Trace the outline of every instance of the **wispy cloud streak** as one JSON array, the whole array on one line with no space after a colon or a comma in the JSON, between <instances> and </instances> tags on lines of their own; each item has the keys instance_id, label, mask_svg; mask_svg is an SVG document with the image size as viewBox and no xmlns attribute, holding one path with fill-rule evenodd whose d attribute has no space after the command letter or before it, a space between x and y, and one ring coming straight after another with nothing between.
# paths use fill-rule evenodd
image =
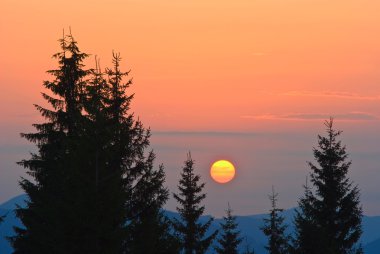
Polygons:
<instances>
[{"instance_id":1,"label":"wispy cloud streak","mask_svg":"<svg viewBox=\"0 0 380 254\"><path fill-rule=\"evenodd\" d=\"M356 121L367 121L378 120L379 118L375 115L369 113L363 112L351 112L347 113L336 114L304 113L294 113L277 115L273 114L257 115L244 115L240 118L250 119L265 120L324 120L330 118L328 117L333 117L337 120Z\"/></svg>"},{"instance_id":2,"label":"wispy cloud streak","mask_svg":"<svg viewBox=\"0 0 380 254\"><path fill-rule=\"evenodd\" d=\"M380 95L367 96L354 93L335 91L323 91L319 92L313 91L290 91L283 93L280 95L291 96L300 96L321 97L329 97L346 99L359 100L373 100L371 101L377 100L375 101L380 100Z\"/></svg>"}]
</instances>

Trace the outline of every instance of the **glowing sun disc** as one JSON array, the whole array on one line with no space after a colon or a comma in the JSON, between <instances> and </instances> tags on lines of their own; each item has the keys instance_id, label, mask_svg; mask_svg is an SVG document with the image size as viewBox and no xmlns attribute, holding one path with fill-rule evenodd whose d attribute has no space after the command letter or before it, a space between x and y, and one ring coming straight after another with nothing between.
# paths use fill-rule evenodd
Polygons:
<instances>
[{"instance_id":1,"label":"glowing sun disc","mask_svg":"<svg viewBox=\"0 0 380 254\"><path fill-rule=\"evenodd\" d=\"M212 164L210 171L210 174L213 179L214 180L219 183L226 183L230 181L234 178L235 174L235 169L234 165L230 162L226 160L218 160Z\"/></svg>"}]
</instances>

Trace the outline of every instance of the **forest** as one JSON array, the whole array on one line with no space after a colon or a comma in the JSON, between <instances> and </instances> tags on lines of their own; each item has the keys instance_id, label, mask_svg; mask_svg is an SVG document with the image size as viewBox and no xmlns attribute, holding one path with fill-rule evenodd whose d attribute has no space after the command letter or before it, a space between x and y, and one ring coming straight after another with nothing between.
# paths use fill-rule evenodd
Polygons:
<instances>
[{"instance_id":1,"label":"forest","mask_svg":"<svg viewBox=\"0 0 380 254\"><path fill-rule=\"evenodd\" d=\"M44 91L42 95L49 107L34 105L45 122L32 124L36 132L20 134L37 147L37 152L17 163L27 170L28 177L20 180L19 184L28 197L25 206L18 206L14 212L23 225L14 227L15 234L7 238L16 254L81 254L85 253L104 254L169 254L173 253L194 254L212 253L223 254L255 254L255 250L240 231L233 208L228 205L219 229L212 229L213 217L201 220L204 215L206 202L205 184L197 172L195 162L190 152L185 156L178 183L178 190L171 194L165 184L165 165L154 166L156 155L150 147L151 132L131 111L131 102L135 95L128 90L133 83L129 72L120 69L121 55L113 52L113 65L102 70L96 58L94 68L87 69L83 62L90 56L80 50L76 41L70 33L59 40L61 50L53 56L57 62L57 68L47 71L53 79L43 82ZM351 164L346 148L340 137L341 131L334 128L334 118L329 118L324 123L326 132L318 136L318 145L313 150L314 161L309 163L310 171L299 199L293 220L294 232L289 235L282 208L277 205L279 196L274 187L268 197L269 210L260 229L267 238L266 251L270 254L357 254L364 253L361 243L363 214L359 188L348 176ZM163 208L170 196L177 201L178 217L168 217ZM1 214L0 223L6 216Z\"/></svg>"}]
</instances>

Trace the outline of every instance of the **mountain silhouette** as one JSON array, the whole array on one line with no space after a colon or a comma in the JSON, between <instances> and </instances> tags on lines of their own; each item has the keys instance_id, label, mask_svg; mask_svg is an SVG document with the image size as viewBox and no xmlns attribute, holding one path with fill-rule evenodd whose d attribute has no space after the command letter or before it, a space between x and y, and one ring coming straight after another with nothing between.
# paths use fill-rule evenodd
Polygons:
<instances>
[{"instance_id":1,"label":"mountain silhouette","mask_svg":"<svg viewBox=\"0 0 380 254\"><path fill-rule=\"evenodd\" d=\"M236 220L239 226L239 230L241 231L241 236L247 239L242 242L240 248L241 252L245 247L246 242L248 242L251 248L254 248L256 254L268 254L264 247L267 242L265 235L261 232L260 228L263 224L263 218L268 215L264 214L255 214L257 215L240 216L236 216ZM5 237L13 235L13 226L21 226L20 221L16 218L13 210L17 205L21 206L25 206L27 198L27 195L20 195L9 200L0 205L0 215L7 215L0 227L0 249L2 254L8 254L12 253L12 249ZM365 254L378 254L380 250L380 231L378 230L380 227L380 216L363 216L363 234L361 240ZM293 219L295 211L295 207L284 211L285 223L289 226L287 231L290 235L294 231L293 224ZM219 226L222 221L222 218L216 218L209 229L210 233L219 228ZM172 211L165 211L166 216L170 218L179 218L179 214ZM210 216L206 215L201 217L201 222L206 222ZM214 253L212 248L208 252L208 254Z\"/></svg>"}]
</instances>

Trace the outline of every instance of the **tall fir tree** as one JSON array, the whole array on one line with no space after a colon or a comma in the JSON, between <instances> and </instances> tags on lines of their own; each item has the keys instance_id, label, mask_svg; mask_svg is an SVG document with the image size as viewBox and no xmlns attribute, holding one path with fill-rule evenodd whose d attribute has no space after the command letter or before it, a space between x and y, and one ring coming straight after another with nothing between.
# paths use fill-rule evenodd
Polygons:
<instances>
[{"instance_id":1,"label":"tall fir tree","mask_svg":"<svg viewBox=\"0 0 380 254\"><path fill-rule=\"evenodd\" d=\"M314 253L322 241L320 233L318 233L318 228L315 223L316 221L313 214L315 198L309 185L308 186L308 181L306 178L306 184L302 187L304 187L304 196L299 199L298 204L298 209L295 210L296 214L294 219L295 229L295 237L291 240L293 240L293 244L291 246L291 254L299 254Z\"/></svg>"},{"instance_id":2,"label":"tall fir tree","mask_svg":"<svg viewBox=\"0 0 380 254\"><path fill-rule=\"evenodd\" d=\"M162 208L168 198L169 192L163 185L165 180L164 167L161 165L158 170L154 170L153 166L154 154L150 152L146 162L142 167L144 167L143 176L135 186L133 193L134 207L138 213L128 220L128 235L126 245L126 253L141 254L177 254L179 251L179 240L174 236L172 227L170 221L164 214Z\"/></svg>"},{"instance_id":3,"label":"tall fir tree","mask_svg":"<svg viewBox=\"0 0 380 254\"><path fill-rule=\"evenodd\" d=\"M38 152L32 154L30 159L22 160L19 164L26 168L33 180L22 178L20 182L21 187L29 197L26 208L19 207L16 210L16 214L25 227L15 227L16 235L10 239L14 249L14 253L66 253L66 248L69 244L67 234L69 234L66 224L72 212L71 207L69 182L73 179L70 175L74 171L71 163L78 149L75 140L79 137L82 120L83 98L83 89L85 85L85 78L89 71L84 69L83 61L88 55L80 51L75 40L71 34L60 39L61 52L54 55L59 64L58 69L47 71L54 76L54 81L45 81L42 85L54 95L42 94L43 98L51 105L51 110L35 104L35 106L47 122L33 125L36 129L36 133L21 134L23 137L37 145Z\"/></svg>"},{"instance_id":4,"label":"tall fir tree","mask_svg":"<svg viewBox=\"0 0 380 254\"><path fill-rule=\"evenodd\" d=\"M315 254L319 253L330 254L356 254L363 253L361 246L358 242L362 232L361 226L362 214L362 209L360 204L358 187L353 185L352 181L347 176L351 161L348 161L348 155L345 147L338 138L341 133L333 128L333 119L331 119L325 122L327 136L318 136L318 148L313 149L315 159L318 164L309 163L311 170L311 182L315 188L315 192L309 187L305 185L305 195L299 200L299 209L295 218L296 233L295 246L295 253L306 254Z\"/></svg>"},{"instance_id":5,"label":"tall fir tree","mask_svg":"<svg viewBox=\"0 0 380 254\"><path fill-rule=\"evenodd\" d=\"M108 88L104 102L107 119L107 134L109 138L107 149L109 159L107 164L109 176L103 176L108 181L115 179L114 184L110 185L113 189L109 193L119 193L117 204L124 205L125 213L120 215L120 222L126 222L122 253L164 253L176 247L175 239L170 233L171 229L167 219L163 215L161 210L168 198L168 190L164 187L165 175L163 165L156 170L153 166L155 155L152 151L145 154L150 142L150 129L146 129L139 119L134 119L133 113L129 113L130 105L134 95L125 93L132 83L132 78L123 84L123 77L128 76L129 72L121 72L120 67L121 56L113 52L113 68L106 70ZM116 207L116 211L122 211Z\"/></svg>"},{"instance_id":6,"label":"tall fir tree","mask_svg":"<svg viewBox=\"0 0 380 254\"><path fill-rule=\"evenodd\" d=\"M173 194L174 197L180 205L177 209L181 219L174 219L173 224L175 230L178 234L181 242L181 253L188 254L204 254L209 248L216 236L218 232L216 231L208 234L208 230L213 220L212 216L206 223L202 224L199 220L203 213L204 213L205 207L201 205L202 200L204 200L206 196L202 191L205 185L204 183L199 183L200 179L200 176L194 173L194 162L189 152L189 154L181 173L181 178L178 186L179 194Z\"/></svg>"},{"instance_id":7,"label":"tall fir tree","mask_svg":"<svg viewBox=\"0 0 380 254\"><path fill-rule=\"evenodd\" d=\"M240 231L237 229L238 225L236 222L236 217L232 215L232 211L229 204L228 205L228 209L226 210L226 214L223 218L223 223L221 223L221 230L222 234L220 236L217 240L220 246L216 246L215 249L216 253L221 254L238 254L238 250L239 244L242 242L242 238L240 236Z\"/></svg>"},{"instance_id":8,"label":"tall fir tree","mask_svg":"<svg viewBox=\"0 0 380 254\"><path fill-rule=\"evenodd\" d=\"M18 207L16 211L24 226L15 228L16 235L10 239L16 253L69 253L73 254L92 253L124 253L131 219L140 217L143 212L155 211L165 203L168 195L167 190L163 187L164 177L163 168L153 169L154 154L145 152L149 145L150 130L145 128L141 122L130 111L130 104L134 94L127 95L127 90L132 82L131 78L124 83L123 78L130 73L120 71L120 54L113 54L113 68L102 72L98 64L96 70L84 70L83 60L89 55L80 52L74 39L71 34L60 40L62 52L55 54L60 66L57 70L49 71L55 78L52 82L47 81L43 84L53 95L43 93L43 97L50 103L51 109L36 106L46 120L45 124L34 124L38 132L21 135L37 145L39 151L30 158L19 163L27 169L32 180L22 179L20 184L29 197L26 208ZM150 201L142 205L138 198L150 196ZM143 235L149 235L149 231L146 227Z\"/></svg>"},{"instance_id":9,"label":"tall fir tree","mask_svg":"<svg viewBox=\"0 0 380 254\"><path fill-rule=\"evenodd\" d=\"M271 204L271 209L269 214L269 218L264 218L264 225L261 229L268 238L268 243L265 248L268 250L269 254L285 254L289 253L289 237L285 235L286 225L284 225L284 218L281 214L283 211L283 209L277 208L277 201L278 193L275 192L272 186L272 193L269 197Z\"/></svg>"},{"instance_id":10,"label":"tall fir tree","mask_svg":"<svg viewBox=\"0 0 380 254\"><path fill-rule=\"evenodd\" d=\"M77 232L76 239L81 239L81 234L87 231L83 246L82 251L89 251L90 247L92 253L121 253L126 235L125 220L126 222L126 196L123 184L124 172L121 168L111 164L113 161L119 159L112 153L111 148L114 143L114 128L109 128L111 119L109 115L109 109L108 101L112 99L109 91L111 86L105 77L106 75L102 71L99 63L96 58L96 68L91 71L91 77L87 83L85 91L84 110L85 121L82 130L83 134L81 139L77 141L84 152L78 154L80 157L80 162L76 162L81 168L76 174L78 198L78 202L77 211L73 220L76 221ZM84 222L80 221L83 215L87 218ZM80 246L76 246L75 251L79 250ZM87 188L83 190L83 183Z\"/></svg>"},{"instance_id":11,"label":"tall fir tree","mask_svg":"<svg viewBox=\"0 0 380 254\"><path fill-rule=\"evenodd\" d=\"M132 78L124 82L123 78L128 76L129 72L121 72L120 67L121 58L119 54L113 53L113 67L106 69L105 73L97 72L88 94L95 107L88 103L91 129L88 133L92 133L92 142L94 149L92 162L95 169L95 187L99 214L98 221L103 223L97 229L102 248L98 249L100 253L166 253L158 251L172 248L174 242L169 231L168 223L160 212L168 197L168 190L163 186L165 179L164 169L161 165L157 170L153 166L155 155L152 151L147 153L146 150L149 146L150 130L145 128L140 120L136 120L130 110L130 105L134 95L128 93L128 89L132 83ZM92 144L89 139L87 144ZM92 93L94 89L98 91ZM150 244L146 244L148 239Z\"/></svg>"}]
</instances>

